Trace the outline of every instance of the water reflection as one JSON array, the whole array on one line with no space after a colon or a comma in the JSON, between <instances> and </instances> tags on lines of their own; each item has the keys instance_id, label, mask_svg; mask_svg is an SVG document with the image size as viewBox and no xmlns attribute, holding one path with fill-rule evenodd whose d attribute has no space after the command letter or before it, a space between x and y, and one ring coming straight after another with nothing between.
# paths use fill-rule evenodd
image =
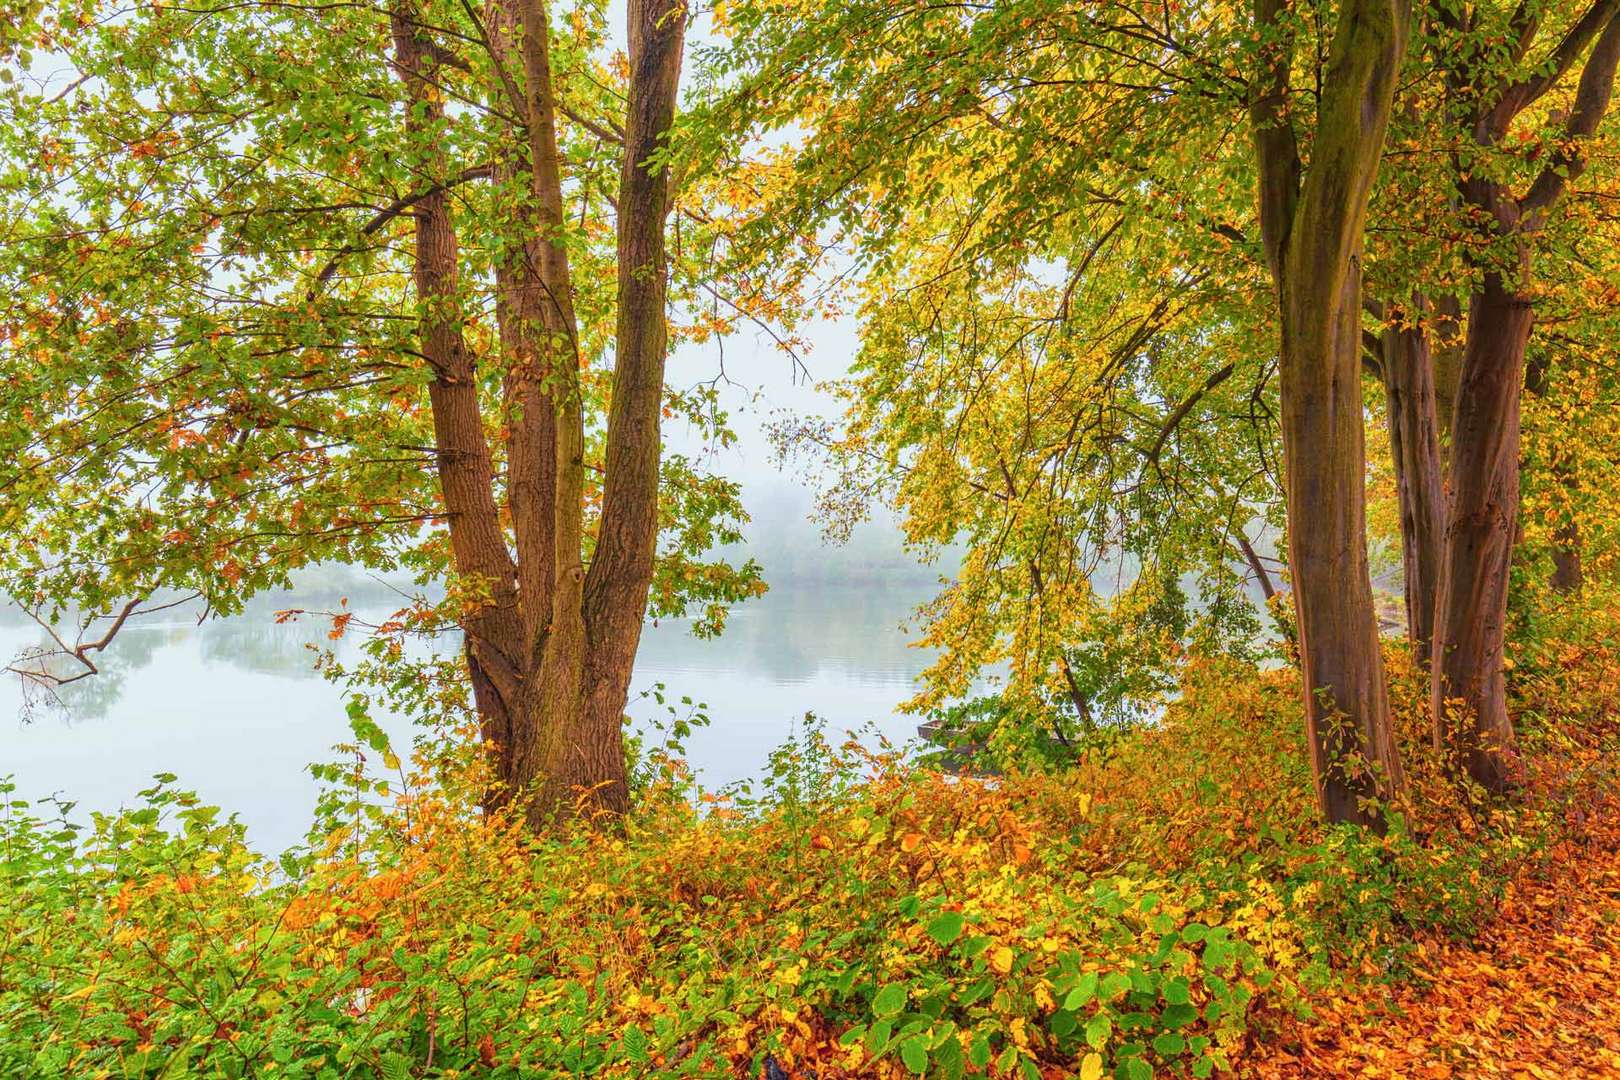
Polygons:
<instances>
[{"instance_id":1,"label":"water reflection","mask_svg":"<svg viewBox=\"0 0 1620 1080\"><path fill-rule=\"evenodd\" d=\"M352 659L355 640L329 641L330 621L314 613L277 623L278 609L336 610L342 597L364 617L381 618L404 603L396 590L379 584L348 584L340 591L263 597L240 616L198 623L183 608L160 614L158 623L131 623L96 661L102 673L61 688L61 709L25 709L25 696L15 677L0 685L0 775L14 774L21 794L33 798L59 793L91 809L116 809L160 771L174 772L207 800L239 812L259 845L278 850L301 836L316 792L307 763L330 758L330 746L347 736L340 690L313 670L317 651L329 649ZM805 711L815 711L836 730L873 723L897 742L910 737L916 721L893 713L930 657L911 647L901 625L933 589L925 582L848 586L788 582L732 613L725 633L717 640L694 639L684 619L647 627L633 683L635 693L662 684L672 698L687 695L706 704L712 723L688 741L689 760L712 786L755 775ZM0 619L0 651L6 658L49 639L14 609ZM649 698L636 696L629 711L640 724L664 713ZM379 716L398 742L409 740L408 723Z\"/></svg>"},{"instance_id":2,"label":"water reflection","mask_svg":"<svg viewBox=\"0 0 1620 1080\"><path fill-rule=\"evenodd\" d=\"M868 680L910 679L926 665L926 658L911 646L906 626L914 609L934 593L926 584L863 587L792 584L777 588L732 613L721 642L702 641L688 633L683 620L650 627L643 640L641 665L666 671L701 673L746 670L786 685L805 683L827 673Z\"/></svg>"}]
</instances>

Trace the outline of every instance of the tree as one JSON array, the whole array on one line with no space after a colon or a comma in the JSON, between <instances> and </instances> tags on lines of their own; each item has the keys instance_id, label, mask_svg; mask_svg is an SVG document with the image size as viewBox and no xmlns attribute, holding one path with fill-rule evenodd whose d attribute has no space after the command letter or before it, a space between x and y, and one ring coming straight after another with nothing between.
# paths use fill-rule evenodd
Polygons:
<instances>
[{"instance_id":1,"label":"tree","mask_svg":"<svg viewBox=\"0 0 1620 1080\"><path fill-rule=\"evenodd\" d=\"M1330 821L1374 821L1367 799L1399 789L1403 777L1392 731L1366 555L1365 458L1360 382L1362 229L1393 101L1394 85L1405 51L1410 9L1398 0L1348 0L1340 8L1320 89L1308 169L1301 158L1291 78L1297 35L1284 2L1257 0L1255 24L1261 39L1262 73L1251 106L1258 170L1259 216L1267 259L1276 283L1280 326L1281 427L1285 461L1290 563L1313 768L1323 809Z\"/></svg>"},{"instance_id":2,"label":"tree","mask_svg":"<svg viewBox=\"0 0 1620 1080\"><path fill-rule=\"evenodd\" d=\"M1545 4L1434 6L1424 10L1424 50L1431 62L1408 83L1398 121L1402 146L1421 151L1398 169L1388 207L1390 240L1375 271L1387 298L1368 306L1383 328L1378 366L1385 385L1400 498L1409 626L1418 657L1431 660L1435 741L1451 753L1459 771L1493 790L1507 786L1514 733L1507 709L1504 652L1510 570L1520 533L1521 415L1524 390L1542 398L1548 391L1549 364L1528 365L1537 308L1581 282L1565 268L1532 272L1538 248L1568 248L1569 238L1548 236L1570 185L1586 167L1586 149L1608 108L1620 45L1615 4L1600 0L1549 26ZM1553 546L1555 581L1569 589L1579 580L1573 518L1565 514ZM1570 479L1568 458L1554 450L1550 469ZM1563 333L1584 333L1578 322Z\"/></svg>"},{"instance_id":3,"label":"tree","mask_svg":"<svg viewBox=\"0 0 1620 1080\"><path fill-rule=\"evenodd\" d=\"M598 61L603 29L589 7L572 12L562 33L539 0L499 0L481 16L465 5L400 4L388 11L247 5L152 9L108 22L48 13L21 38L55 50L43 85L26 78L8 91L4 189L7 389L3 398L8 588L47 614L156 604L168 589L194 590L223 612L314 560L343 559L449 581L444 613L464 632L467 667L493 767L492 807L518 796L536 826L575 805L615 814L628 806L620 725L643 614L738 600L759 590L757 567L705 566L697 557L713 543L737 540L737 488L661 454L660 425L666 409L712 424L712 394L674 395L664 387L669 270L664 238L673 195L666 148L683 52L685 9L655 0L633 0L624 67Z\"/></svg>"},{"instance_id":4,"label":"tree","mask_svg":"<svg viewBox=\"0 0 1620 1080\"><path fill-rule=\"evenodd\" d=\"M1437 740L1449 748L1472 779L1496 791L1509 784L1513 729L1507 710L1504 662L1508 582L1519 505L1520 401L1535 307L1529 291L1533 240L1585 161L1580 143L1594 134L1609 104L1620 47L1619 4L1601 2L1593 4L1561 41L1541 74L1502 83L1478 78L1481 73L1465 61L1454 73L1460 108L1470 120L1473 145L1482 150L1500 143L1517 117L1554 87L1595 38L1563 127L1564 137L1522 195L1458 151L1458 188L1484 243L1474 259L1481 279L1470 300L1453 429L1452 496L1446 526L1436 607L1432 690ZM1540 11L1517 26L1520 51L1532 42ZM1452 730L1448 721L1455 703L1465 720L1461 730ZM1463 33L1472 29L1466 15L1454 25Z\"/></svg>"},{"instance_id":5,"label":"tree","mask_svg":"<svg viewBox=\"0 0 1620 1080\"><path fill-rule=\"evenodd\" d=\"M880 499L903 513L909 540L926 549L966 543L961 571L921 613L924 640L942 650L912 707L933 710L1005 664L1000 696L1022 716L1059 712L1080 725L1128 714L1162 696L1187 645L1248 651L1258 626L1243 588L1274 593L1279 564L1262 556L1275 517L1272 358L1249 347L1263 331L1263 281L1245 233L1253 209L1224 169L1243 165L1228 133L1240 99L1235 25L1227 10L1191 4L1147 28L1112 26L1111 10L1034 1L971 10L897 7L889 3L728 6L727 75L694 125L716 139L727 168L749 176L755 201L738 224L741 252L798 279L832 264L831 302L850 302L861 315L862 340L842 424L790 423L779 430L784 449L810 452L835 532Z\"/></svg>"},{"instance_id":6,"label":"tree","mask_svg":"<svg viewBox=\"0 0 1620 1080\"><path fill-rule=\"evenodd\" d=\"M1365 557L1359 306L1361 231L1407 33L1405 5L1346 5L1335 15L1262 4L1252 22L1224 5L1186 5L1146 20L1124 6L1028 3L980 13L895 12L879 4L804 15L800 31L744 7L735 14L748 73L733 98L752 108L769 95L817 132L797 159L795 211L772 215L799 230L830 210L873 256L876 280L904 265L913 281L869 305L875 340L898 338L910 312L912 374L950 342L994 340L979 361L965 355L945 364L927 414L952 418L951 398L993 410L997 380L1031 352L1000 309L1003 281L1018 282L1028 325L1048 324L1082 340L1108 325L1116 305L1079 302L1118 272L1131 302L1175 295L1165 278L1182 271L1225 304L1202 304L1168 335L1189 347L1168 349L1157 332L1114 357L1067 355L1075 385L1108 400L1116 373L1154 397L1156 407L1119 403L1135 421L1158 411L1163 434L1145 433L1121 486L1079 487L1049 438L1002 434L1012 481L973 461L968 487L1025 510L1016 471L1027 467L1088 509L1035 523L1052 547L1039 561L1062 567L1066 548L1118 545L1118 534L1095 531L1089 512L1103 506L1141 551L1163 558L1181 529L1233 540L1199 552L1203 570L1240 558L1275 593L1245 533L1273 496L1250 487L1252 458L1206 458L1192 475L1164 468L1163 451L1198 445L1182 425L1188 415L1247 413L1263 476L1270 443L1269 367L1247 347L1257 333L1235 300L1252 295L1253 256L1265 253L1282 312L1281 404L1292 574L1316 770L1325 814L1335 820L1370 820L1367 798L1400 786ZM964 641L987 642L1026 610L1066 647L1094 631L1048 606L981 589L1005 602L952 603ZM890 469L900 446L916 447L931 476L941 461L970 455L965 432L996 431L994 420L950 424L948 438L918 413L886 441ZM1074 392L1062 402L1090 471L1134 442L1105 409ZM1035 581L1025 544L1011 566L1002 567L1005 537L1029 536L988 505L980 518L987 579ZM1339 28L1324 70L1294 43L1316 18ZM1323 88L1305 170L1300 145L1314 99L1292 88L1314 75ZM955 273L967 301L896 303L941 287ZM1260 229L1234 196L1257 181ZM891 377L870 379L864 402L896 397ZM1167 502L1181 515L1169 529L1151 524ZM1040 598L1066 579L1042 566ZM1232 129L1253 128L1256 147L1238 147ZM875 432L872 406L861 407L858 432ZM937 495L941 505L960 508L966 495ZM1061 646L1046 669L1062 680Z\"/></svg>"},{"instance_id":7,"label":"tree","mask_svg":"<svg viewBox=\"0 0 1620 1080\"><path fill-rule=\"evenodd\" d=\"M1437 367L1433 334L1439 336L1439 349L1455 351L1457 318L1442 311L1450 298L1442 298L1438 305L1422 291L1414 291L1408 305L1387 307L1371 296L1364 303L1375 319L1385 323L1367 357L1384 388L1388 440L1395 479L1403 568L1403 594L1409 640L1418 663L1427 664L1430 655L1446 502Z\"/></svg>"}]
</instances>

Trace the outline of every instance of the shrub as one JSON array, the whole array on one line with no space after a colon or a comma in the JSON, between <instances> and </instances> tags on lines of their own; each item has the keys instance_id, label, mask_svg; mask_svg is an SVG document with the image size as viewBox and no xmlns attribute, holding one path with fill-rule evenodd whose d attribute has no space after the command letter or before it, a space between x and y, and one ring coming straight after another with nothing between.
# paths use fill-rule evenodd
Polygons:
<instances>
[{"instance_id":1,"label":"shrub","mask_svg":"<svg viewBox=\"0 0 1620 1080\"><path fill-rule=\"evenodd\" d=\"M976 781L912 767L900 754L832 743L812 719L757 787L685 799L685 774L649 754L639 810L619 831L530 838L513 821L478 818L464 731L422 741L407 772L358 702L344 761L320 770L329 787L311 844L274 861L250 851L240 825L160 779L136 810L75 825L66 808L11 803L0 825L0 1074L25 1076L717 1076L814 1067L817 1076L1038 1076L1049 1065L1083 1076L1205 1075L1235 1066L1250 1031L1341 980L1396 974L1414 934L1466 933L1488 915L1503 881L1604 804L1599 733L1572 735L1550 679L1612 679L1613 654L1588 643L1570 667L1551 666L1524 687L1546 719L1529 750L1526 795L1514 806L1488 805L1452 788L1424 749L1420 677L1397 650L1389 659L1414 788L1384 835L1317 824L1292 674L1196 659L1162 722L1085 749L1069 769Z\"/></svg>"}]
</instances>

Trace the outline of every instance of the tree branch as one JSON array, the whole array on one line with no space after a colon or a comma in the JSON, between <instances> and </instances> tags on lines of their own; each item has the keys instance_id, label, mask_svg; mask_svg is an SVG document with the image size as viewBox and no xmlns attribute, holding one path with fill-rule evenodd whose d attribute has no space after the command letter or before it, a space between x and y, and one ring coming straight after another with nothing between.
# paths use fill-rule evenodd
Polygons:
<instances>
[{"instance_id":1,"label":"tree branch","mask_svg":"<svg viewBox=\"0 0 1620 1080\"><path fill-rule=\"evenodd\" d=\"M418 192L402 197L378 213L359 233L359 238L363 239L374 234L389 222L424 200L465 183L491 176L494 168L488 164L468 168L458 175ZM313 301L335 273L341 260L361 249L357 241L345 245L321 268L305 299Z\"/></svg>"},{"instance_id":2,"label":"tree branch","mask_svg":"<svg viewBox=\"0 0 1620 1080\"><path fill-rule=\"evenodd\" d=\"M1301 170L1298 142L1290 113L1288 77L1295 44L1293 33L1282 24L1288 0L1255 0L1255 24L1260 31L1275 33L1279 39L1260 44L1261 74L1249 110L1259 172L1259 214L1263 246L1274 274L1280 272L1299 194Z\"/></svg>"},{"instance_id":3,"label":"tree branch","mask_svg":"<svg viewBox=\"0 0 1620 1080\"><path fill-rule=\"evenodd\" d=\"M1506 87L1490 115L1495 135L1500 136L1512 118L1556 86L1596 36L1608 26L1620 7L1620 0L1595 0L1591 7L1569 30L1542 67L1551 66L1549 70ZM1529 20L1528 24L1520 23L1520 34L1534 34L1535 20Z\"/></svg>"},{"instance_id":4,"label":"tree branch","mask_svg":"<svg viewBox=\"0 0 1620 1080\"><path fill-rule=\"evenodd\" d=\"M1579 175L1586 165L1586 157L1577 143L1594 135L1610 104L1617 65L1620 61L1620 15L1612 14L1581 73L1572 110L1566 124L1567 143L1556 152L1519 204L1527 228L1533 228L1540 224L1540 218L1563 193L1571 179ZM1610 6L1611 10L1620 5L1619 0Z\"/></svg>"},{"instance_id":5,"label":"tree branch","mask_svg":"<svg viewBox=\"0 0 1620 1080\"><path fill-rule=\"evenodd\" d=\"M1168 438L1203 397L1231 376L1235 369L1235 364L1230 363L1210 375L1200 387L1182 401L1161 427L1148 456L1150 462L1157 468L1161 452Z\"/></svg>"},{"instance_id":6,"label":"tree branch","mask_svg":"<svg viewBox=\"0 0 1620 1080\"><path fill-rule=\"evenodd\" d=\"M25 679L55 689L99 673L99 669L88 654L105 650L112 642L146 598L139 597L130 600L113 616L111 625L99 639L87 642L81 640L70 646L50 623L28 608L22 608L25 614L46 632L57 647L55 652L27 650L5 668ZM45 661L56 655L72 658L84 669L70 676L59 676L46 669ZM20 663L25 656L38 666L24 668ZM176 602L184 603L194 599L194 594ZM171 603L152 610L175 606ZM86 625L95 622L93 617Z\"/></svg>"}]
</instances>

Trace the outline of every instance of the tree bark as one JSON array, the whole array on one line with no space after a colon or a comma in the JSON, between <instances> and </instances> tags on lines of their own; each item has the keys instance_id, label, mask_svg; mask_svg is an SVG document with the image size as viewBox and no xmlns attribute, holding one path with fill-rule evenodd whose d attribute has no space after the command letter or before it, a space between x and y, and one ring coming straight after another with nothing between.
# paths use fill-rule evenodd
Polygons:
<instances>
[{"instance_id":1,"label":"tree bark","mask_svg":"<svg viewBox=\"0 0 1620 1080\"><path fill-rule=\"evenodd\" d=\"M1583 589L1584 581L1580 530L1574 522L1565 522L1554 531L1554 547L1552 555L1555 568L1549 582L1554 590L1567 595L1577 594Z\"/></svg>"},{"instance_id":2,"label":"tree bark","mask_svg":"<svg viewBox=\"0 0 1620 1080\"><path fill-rule=\"evenodd\" d=\"M663 232L669 215L669 169L650 164L676 117L676 94L685 39L685 7L671 0L629 0L630 90L624 125L624 151L619 176L619 303L601 523L581 595L586 641L580 708L545 736L543 752L544 783L532 813L555 814L569 790L587 789L589 810L623 814L631 800L624 770L624 710L653 574L654 547L658 538L658 468L663 450L664 357L669 346L666 317L667 263Z\"/></svg>"},{"instance_id":3,"label":"tree bark","mask_svg":"<svg viewBox=\"0 0 1620 1080\"><path fill-rule=\"evenodd\" d=\"M1527 347L1535 316L1529 294L1532 242L1571 181L1585 168L1582 141L1594 134L1609 106L1620 50L1620 1L1598 0L1559 44L1552 72L1501 88L1481 99L1488 107L1472 118L1470 135L1482 147L1492 147L1506 135L1516 114L1551 88L1591 44L1565 124L1566 138L1521 198L1468 163L1457 160L1458 189L1490 251L1477 257L1482 280L1471 299L1452 433L1451 499L1437 600L1431 692L1435 744L1450 756L1455 768L1492 792L1510 786L1514 735L1507 711L1504 659L1508 580L1518 515L1520 410ZM1505 249L1512 257L1506 266L1497 260Z\"/></svg>"},{"instance_id":4,"label":"tree bark","mask_svg":"<svg viewBox=\"0 0 1620 1080\"><path fill-rule=\"evenodd\" d=\"M545 732L541 753L543 784L530 813L536 820L557 814L571 791L585 789L588 812L623 813L629 804L622 737L622 720L651 581L658 528L658 493L665 360L667 349L666 293L668 272L664 233L670 206L669 171L651 162L673 123L684 41L686 8L674 0L631 0L628 7L630 76L618 203L618 291L615 364L605 452L605 482L602 516L590 569L580 586L579 600L585 645L579 707Z\"/></svg>"},{"instance_id":5,"label":"tree bark","mask_svg":"<svg viewBox=\"0 0 1620 1080\"><path fill-rule=\"evenodd\" d=\"M1507 594L1519 499L1519 440L1523 358L1534 318L1531 302L1494 272L1486 274L1483 289L1473 297L1453 427L1452 498L1445 533L1437 604L1431 690L1437 746L1448 751L1457 767L1489 790L1500 791L1509 785L1514 736L1507 712L1504 658Z\"/></svg>"},{"instance_id":6,"label":"tree bark","mask_svg":"<svg viewBox=\"0 0 1620 1080\"><path fill-rule=\"evenodd\" d=\"M1381 335L1382 370L1391 454L1395 472L1400 517L1408 636L1418 663L1427 664L1432 639L1445 505L1437 416L1435 369L1429 346L1429 332L1422 320L1428 306L1421 297L1415 299L1410 315L1391 308L1385 313L1391 320Z\"/></svg>"},{"instance_id":7,"label":"tree bark","mask_svg":"<svg viewBox=\"0 0 1620 1080\"><path fill-rule=\"evenodd\" d=\"M1360 254L1365 211L1391 110L1394 79L1405 49L1409 9L1393 0L1349 0L1341 7L1321 94L1309 171L1302 167L1290 109L1288 78L1294 48L1281 0L1256 0L1256 23L1276 40L1265 47L1259 92L1250 107L1260 173L1259 198L1263 240L1277 290L1281 329L1280 354L1281 410L1290 557L1311 761L1321 808L1328 821L1376 824L1382 819L1370 802L1402 787L1403 776L1391 726L1366 550L1363 429L1360 378Z\"/></svg>"},{"instance_id":8,"label":"tree bark","mask_svg":"<svg viewBox=\"0 0 1620 1080\"><path fill-rule=\"evenodd\" d=\"M496 774L511 770L508 755L516 742L513 724L523 691L524 669L515 568L505 542L493 493L494 469L483 426L474 363L464 343L459 293L457 240L445 193L441 188L418 201L412 209L415 233L413 277L418 299L420 348L434 376L429 388L438 475L448 523L453 564L458 576L486 591L463 616L467 652L485 741L498 749ZM416 24L408 9L399 9L391 18L395 66L413 103L406 122L410 131L425 142L434 140L444 117L442 103L433 92L429 69L437 62L416 35Z\"/></svg>"},{"instance_id":9,"label":"tree bark","mask_svg":"<svg viewBox=\"0 0 1620 1080\"><path fill-rule=\"evenodd\" d=\"M1573 506L1567 516L1555 527L1552 538L1553 572L1548 582L1556 592L1568 595L1580 593L1584 583L1580 529ZM1562 487L1571 501L1578 487L1578 480L1568 456L1555 446L1549 449L1551 480ZM1538 399L1545 396L1549 386L1550 361L1544 354L1529 359L1526 364L1525 390Z\"/></svg>"},{"instance_id":10,"label":"tree bark","mask_svg":"<svg viewBox=\"0 0 1620 1080\"><path fill-rule=\"evenodd\" d=\"M631 73L618 206L619 297L615 374L608 421L603 509L589 575L585 571L584 420L577 325L564 231L564 205L547 16L542 0L491 0L486 26L500 94L524 120L507 153L491 172L506 194L524 187L507 224L520 238L495 265L497 323L505 371L501 391L507 420L508 500L516 559L508 548L495 496L495 478L472 358L464 343L455 231L442 187L414 202L421 349L435 375L430 397L455 573L490 592L462 616L474 700L495 769L485 806L492 811L518 799L529 825L541 829L576 812L617 815L630 808L621 724L656 555L661 416L667 343L665 230L670 201L668 170L649 163L672 125L683 49L686 8L668 0L632 0L629 11ZM400 7L392 15L396 68L409 91L408 126L432 149L445 119L433 69L454 56L424 37L412 8Z\"/></svg>"}]
</instances>

